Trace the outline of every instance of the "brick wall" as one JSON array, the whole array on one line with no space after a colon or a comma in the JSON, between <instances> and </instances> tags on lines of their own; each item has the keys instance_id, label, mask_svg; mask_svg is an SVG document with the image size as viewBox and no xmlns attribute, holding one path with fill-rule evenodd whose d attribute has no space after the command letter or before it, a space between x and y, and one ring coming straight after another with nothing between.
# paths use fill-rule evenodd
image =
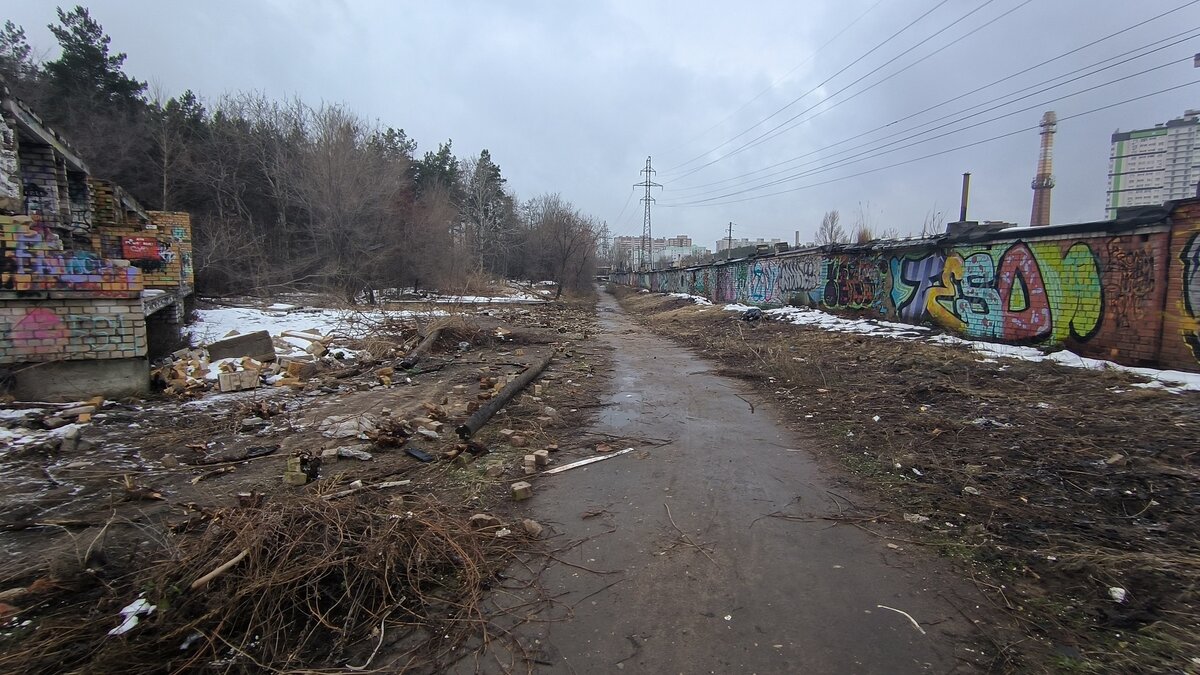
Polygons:
<instances>
[{"instance_id":1,"label":"brick wall","mask_svg":"<svg viewBox=\"0 0 1200 675\"><path fill-rule=\"evenodd\" d=\"M1200 200L1176 202L1171 218L1139 226L1114 222L1021 230L1018 237L1011 232L895 243L878 242L796 252L687 269L616 275L617 281L663 292L681 292L704 296L715 302L737 302L761 305L805 305L832 311L904 322L932 324L973 339L1050 347L1062 346L1081 354L1131 365L1151 365L1200 371Z\"/></svg>"},{"instance_id":2,"label":"brick wall","mask_svg":"<svg viewBox=\"0 0 1200 675\"><path fill-rule=\"evenodd\" d=\"M139 293L144 288L140 271L136 268L123 265L122 261L106 260L89 251L77 250L65 251L60 237L48 228L40 225L29 216L0 216L0 293L22 293L56 291L88 291L101 295L116 296Z\"/></svg>"},{"instance_id":3,"label":"brick wall","mask_svg":"<svg viewBox=\"0 0 1200 675\"><path fill-rule=\"evenodd\" d=\"M146 325L140 298L108 298L80 297L56 299L6 300L0 307L0 364L62 360L108 359L146 356Z\"/></svg>"},{"instance_id":4,"label":"brick wall","mask_svg":"<svg viewBox=\"0 0 1200 675\"><path fill-rule=\"evenodd\" d=\"M1168 255L1171 265L1167 281L1166 294L1167 298L1163 314L1161 361L1168 367L1195 371L1200 360L1200 200L1189 200L1180 204L1173 214L1173 228Z\"/></svg>"}]
</instances>

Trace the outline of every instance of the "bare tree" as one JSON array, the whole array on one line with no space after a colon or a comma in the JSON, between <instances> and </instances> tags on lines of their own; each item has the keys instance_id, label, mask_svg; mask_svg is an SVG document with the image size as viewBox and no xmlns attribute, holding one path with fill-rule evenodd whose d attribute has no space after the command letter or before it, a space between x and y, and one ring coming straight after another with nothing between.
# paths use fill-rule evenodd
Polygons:
<instances>
[{"instance_id":1,"label":"bare tree","mask_svg":"<svg viewBox=\"0 0 1200 675\"><path fill-rule=\"evenodd\" d=\"M815 240L818 245L823 246L840 243L845 243L848 239L845 231L840 224L840 215L837 209L825 212L821 224L817 231Z\"/></svg>"},{"instance_id":2,"label":"bare tree","mask_svg":"<svg viewBox=\"0 0 1200 675\"><path fill-rule=\"evenodd\" d=\"M542 252L540 265L558 285L556 297L560 296L564 288L583 291L590 287L590 281L594 267L599 226L595 221L580 214L572 204L557 194L544 194L529 200L524 208L532 244Z\"/></svg>"},{"instance_id":3,"label":"bare tree","mask_svg":"<svg viewBox=\"0 0 1200 675\"><path fill-rule=\"evenodd\" d=\"M923 237L929 237L936 236L944 232L944 226L945 216L944 212L937 210L936 204L926 213L920 234Z\"/></svg>"}]
</instances>

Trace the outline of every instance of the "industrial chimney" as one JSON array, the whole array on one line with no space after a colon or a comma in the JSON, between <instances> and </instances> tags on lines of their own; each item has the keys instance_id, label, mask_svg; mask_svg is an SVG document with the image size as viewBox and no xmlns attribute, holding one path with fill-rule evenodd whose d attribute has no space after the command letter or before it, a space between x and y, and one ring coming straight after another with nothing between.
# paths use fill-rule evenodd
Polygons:
<instances>
[{"instance_id":1,"label":"industrial chimney","mask_svg":"<svg viewBox=\"0 0 1200 675\"><path fill-rule=\"evenodd\" d=\"M1033 227L1050 225L1051 197L1051 191L1055 184L1052 173L1053 135L1056 131L1056 113L1048 110L1043 116L1040 126L1041 143L1036 175L1032 181L1031 186L1034 192L1034 196L1030 224Z\"/></svg>"}]
</instances>

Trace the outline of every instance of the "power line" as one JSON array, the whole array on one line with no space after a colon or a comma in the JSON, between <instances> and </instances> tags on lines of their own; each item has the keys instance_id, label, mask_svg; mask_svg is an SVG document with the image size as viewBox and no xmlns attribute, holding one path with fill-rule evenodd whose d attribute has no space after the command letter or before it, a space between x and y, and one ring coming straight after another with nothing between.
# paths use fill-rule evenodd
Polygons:
<instances>
[{"instance_id":1,"label":"power line","mask_svg":"<svg viewBox=\"0 0 1200 675\"><path fill-rule=\"evenodd\" d=\"M819 182L766 194L720 202L709 203L693 202L677 204L663 204L668 208L678 208L694 206L717 206L756 200L790 193L862 176L928 159L1039 129L1038 124L988 138L906 160ZM1067 116L1058 118L1059 122L1073 119L1191 86L1200 84L1200 82L1189 82L1154 92Z\"/></svg>"},{"instance_id":2,"label":"power line","mask_svg":"<svg viewBox=\"0 0 1200 675\"><path fill-rule=\"evenodd\" d=\"M874 4L848 24L832 37L822 44L805 59L746 102L719 121L695 136L692 140L698 140L730 120L738 113L745 109L766 94L779 86L790 76L802 67L812 61L816 56L879 6L884 0L877 0Z\"/></svg>"},{"instance_id":3,"label":"power line","mask_svg":"<svg viewBox=\"0 0 1200 675\"><path fill-rule=\"evenodd\" d=\"M1190 0L1183 4L1137 23L1092 41L1068 51L1034 65L976 88L968 92L946 100L928 107L925 109L909 115L865 133L873 133L893 124L899 123L923 114L951 102L967 97L1001 83L1042 67L1110 39L1179 11L1195 4L1200 3L1200 0ZM757 142L765 136L769 135L776 130L801 116L807 112L828 101L831 96L826 99L802 112L747 143L731 152L726 154L711 161L706 164L691 170L676 178L676 180L693 174L702 169L726 158L758 144ZM1025 5L1023 4L993 19L986 24L977 28L947 45L910 64L903 69L894 73L890 77L879 81L867 88L872 88L912 66L946 48L958 41L1014 11ZM825 112L851 99L845 99L826 109L781 132L783 133L798 125L808 121ZM834 94L840 93L850 86L883 68L882 65L850 85L848 85ZM765 168L769 169L789 162L792 160L784 160L786 161ZM898 56L902 56L913 50L911 48ZM772 139L780 134L774 134L769 137ZM855 98L860 92L849 98ZM690 160L686 164L695 160ZM750 172L748 175L756 172Z\"/></svg>"},{"instance_id":4,"label":"power line","mask_svg":"<svg viewBox=\"0 0 1200 675\"><path fill-rule=\"evenodd\" d=\"M692 169L681 175L677 179L689 176L752 147L756 146L789 131L799 125L786 126L799 118L891 64L897 59L907 55L929 41L988 6L993 0L987 0L981 4L925 39L914 44L894 57L891 61L883 63L837 91L731 151ZM991 20L978 28L955 40L863 90L868 90L930 57L980 29L988 26L1019 8L1027 4L1032 0L1026 0L1021 5Z\"/></svg>"},{"instance_id":5,"label":"power line","mask_svg":"<svg viewBox=\"0 0 1200 675\"><path fill-rule=\"evenodd\" d=\"M1008 117L1035 109L1042 108L1049 104L1125 80L1133 78L1183 62L1193 60L1190 56L1184 59L1179 59L1142 71L1045 101L958 129L950 130L931 137L888 150L883 149L901 142L927 134L935 130L928 130L823 165L796 173L790 176L722 195L697 200L691 203L700 203L760 190L852 164L883 154L889 154L981 126Z\"/></svg>"},{"instance_id":6,"label":"power line","mask_svg":"<svg viewBox=\"0 0 1200 675\"><path fill-rule=\"evenodd\" d=\"M912 21L863 54L846 66L800 96L796 98L747 129L717 146L681 164L669 168L664 172L668 174L703 157L731 143L777 115L817 90L836 77L863 60L868 56L878 50L948 2L950 0L941 0L934 7L922 14ZM986 0L986 5L994 0Z\"/></svg>"},{"instance_id":7,"label":"power line","mask_svg":"<svg viewBox=\"0 0 1200 675\"><path fill-rule=\"evenodd\" d=\"M1102 61L1039 82L932 120L915 125L881 138L855 145L832 154L837 155L860 148L869 146L977 109L987 107L989 110L948 121L944 127L990 111L1091 76L1182 43L1200 35L1200 28L1192 28L1172 36L1136 48ZM857 138L862 138L891 126L897 122L892 122L858 135L844 139L760 169L725 179L704 184L679 188L665 188L669 192L690 192L728 183L723 189L729 189L793 171L797 167L812 163L806 162L745 181L738 180L781 166L794 163L802 159L845 144ZM1087 73L1003 103L998 103L1005 99L1074 74L1089 70ZM1187 36L1138 55L1123 59L1130 54L1144 50L1163 42L1167 42L1186 34ZM915 113L896 121L908 120L920 113ZM1104 67L1108 61L1117 61Z\"/></svg>"}]
</instances>

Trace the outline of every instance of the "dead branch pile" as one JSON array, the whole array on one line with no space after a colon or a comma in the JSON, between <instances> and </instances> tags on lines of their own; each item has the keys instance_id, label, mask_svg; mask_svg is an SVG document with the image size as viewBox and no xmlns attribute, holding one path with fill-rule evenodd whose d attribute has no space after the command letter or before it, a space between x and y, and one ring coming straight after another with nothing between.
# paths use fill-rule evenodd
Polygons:
<instances>
[{"instance_id":1,"label":"dead branch pile","mask_svg":"<svg viewBox=\"0 0 1200 675\"><path fill-rule=\"evenodd\" d=\"M486 624L478 602L513 548L521 543L516 532L502 538L490 530L472 531L464 517L429 499L409 497L390 501L384 495L367 493L337 500L311 494L256 508L234 508L216 512L204 533L183 539L141 569L80 594L78 587L60 597L43 598L39 611L31 610L18 618L33 620L0 637L0 671L35 673L65 672L130 673L199 671L250 672L338 666L384 668L389 672L443 668L463 639ZM140 596L157 608L123 636L108 633L121 623L120 610Z\"/></svg>"}]
</instances>

